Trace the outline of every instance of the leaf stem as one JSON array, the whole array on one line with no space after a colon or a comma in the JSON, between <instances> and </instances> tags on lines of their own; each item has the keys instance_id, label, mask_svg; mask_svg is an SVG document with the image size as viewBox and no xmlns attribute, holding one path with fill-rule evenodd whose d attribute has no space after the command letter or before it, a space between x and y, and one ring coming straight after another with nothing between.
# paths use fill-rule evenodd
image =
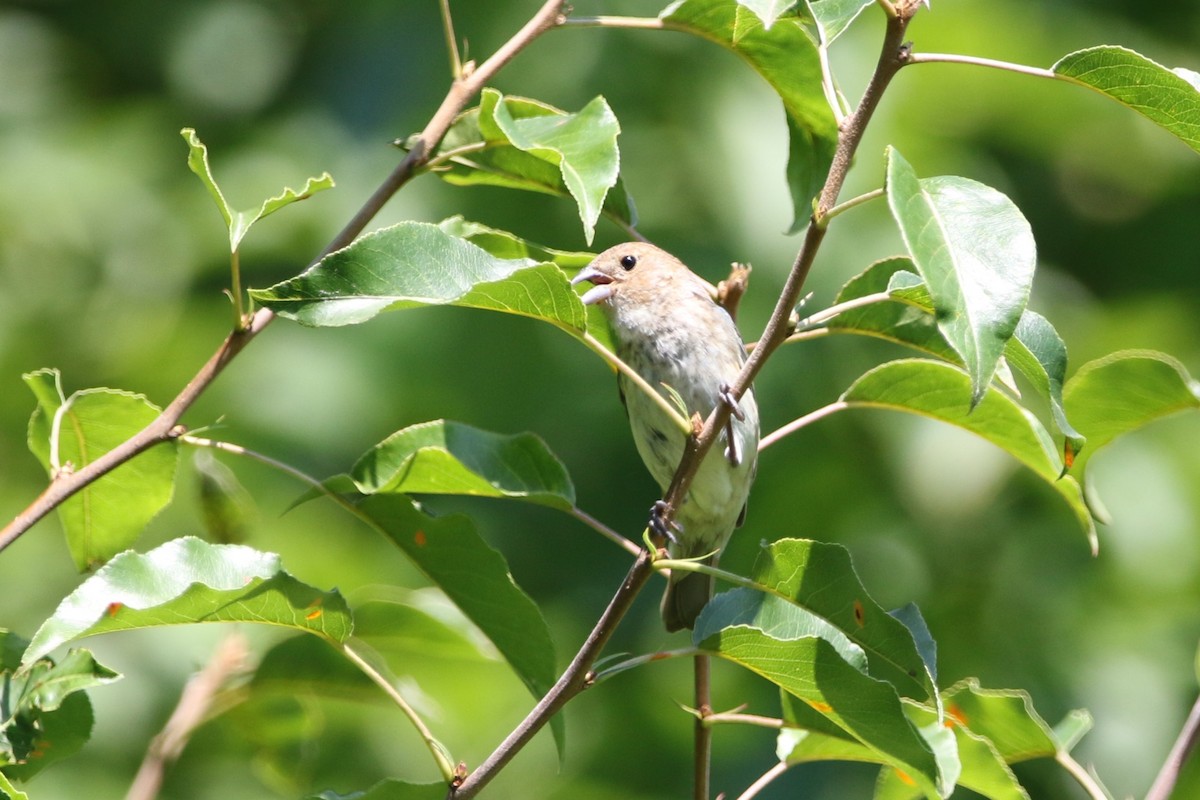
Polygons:
<instances>
[{"instance_id":1,"label":"leaf stem","mask_svg":"<svg viewBox=\"0 0 1200 800\"><path fill-rule=\"evenodd\" d=\"M602 27L648 29L666 29L662 19L655 17L640 17L605 15L587 17L572 17L565 20L564 27Z\"/></svg>"},{"instance_id":2,"label":"leaf stem","mask_svg":"<svg viewBox=\"0 0 1200 800\"><path fill-rule=\"evenodd\" d=\"M863 194L834 206L825 214L824 219L826 223L833 218L848 210L885 195L885 190L881 188Z\"/></svg>"},{"instance_id":3,"label":"leaf stem","mask_svg":"<svg viewBox=\"0 0 1200 800\"><path fill-rule=\"evenodd\" d=\"M667 651L658 651L626 659L595 673L592 680L592 685L596 685L604 682L619 674L634 668L651 663L678 658L697 656L699 652L695 646Z\"/></svg>"},{"instance_id":4,"label":"leaf stem","mask_svg":"<svg viewBox=\"0 0 1200 800\"><path fill-rule=\"evenodd\" d=\"M451 73L454 80L460 80L463 76L463 67L455 33L449 4L449 0L440 0L439 4L446 43L450 61Z\"/></svg>"},{"instance_id":5,"label":"leaf stem","mask_svg":"<svg viewBox=\"0 0 1200 800\"><path fill-rule=\"evenodd\" d=\"M240 269L240 251L236 248L231 251L231 285L230 292L234 310L234 329L239 331L245 329L249 323L249 319L245 315Z\"/></svg>"},{"instance_id":6,"label":"leaf stem","mask_svg":"<svg viewBox=\"0 0 1200 800\"><path fill-rule=\"evenodd\" d=\"M1076 761L1071 754L1063 750L1058 753L1056 760L1084 790L1092 800L1112 800L1112 796L1095 778L1089 771ZM1162 795L1160 800L1164 800L1168 795ZM1146 800L1152 800L1152 796L1148 795Z\"/></svg>"},{"instance_id":7,"label":"leaf stem","mask_svg":"<svg viewBox=\"0 0 1200 800\"><path fill-rule=\"evenodd\" d=\"M347 641L340 646L344 656L353 663L389 697L405 715L421 737L434 760L445 781L449 783L455 778L455 766L443 747L390 679L384 675L382 670L373 665L362 655L356 651L351 641Z\"/></svg>"},{"instance_id":8,"label":"leaf stem","mask_svg":"<svg viewBox=\"0 0 1200 800\"><path fill-rule=\"evenodd\" d=\"M924 63L954 63L985 67L1037 77L1055 79L1059 77L1051 70L987 58L955 54L929 53L913 53L909 59L909 63L915 64Z\"/></svg>"},{"instance_id":9,"label":"leaf stem","mask_svg":"<svg viewBox=\"0 0 1200 800\"><path fill-rule=\"evenodd\" d=\"M578 507L573 507L567 513L602 535L635 557L641 552L641 548L636 544L607 526Z\"/></svg>"},{"instance_id":10,"label":"leaf stem","mask_svg":"<svg viewBox=\"0 0 1200 800\"><path fill-rule=\"evenodd\" d=\"M821 325L836 317L844 312L886 301L892 298L888 292L878 292L849 300L829 307L799 321L796 326L797 330L801 331ZM790 336L784 341L791 341Z\"/></svg>"},{"instance_id":11,"label":"leaf stem","mask_svg":"<svg viewBox=\"0 0 1200 800\"><path fill-rule=\"evenodd\" d=\"M850 407L850 404L843 401L838 401L815 410L782 426L761 439L759 443L759 453L765 449L783 438L823 418Z\"/></svg>"},{"instance_id":12,"label":"leaf stem","mask_svg":"<svg viewBox=\"0 0 1200 800\"><path fill-rule=\"evenodd\" d=\"M709 715L706 720L710 725L721 724L742 724L772 729L782 729L788 726L783 719L735 712L718 712Z\"/></svg>"},{"instance_id":13,"label":"leaf stem","mask_svg":"<svg viewBox=\"0 0 1200 800\"><path fill-rule=\"evenodd\" d=\"M591 334L586 332L582 336L582 340L595 352L617 370L629 379L659 406L685 435L692 435L692 426L666 398L652 387L646 380Z\"/></svg>"}]
</instances>

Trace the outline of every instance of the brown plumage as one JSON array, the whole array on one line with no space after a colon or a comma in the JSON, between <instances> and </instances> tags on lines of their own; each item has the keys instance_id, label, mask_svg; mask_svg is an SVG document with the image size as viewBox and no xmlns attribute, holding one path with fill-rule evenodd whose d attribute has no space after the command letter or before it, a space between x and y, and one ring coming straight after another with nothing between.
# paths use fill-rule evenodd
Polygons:
<instances>
[{"instance_id":1,"label":"brown plumage","mask_svg":"<svg viewBox=\"0 0 1200 800\"><path fill-rule=\"evenodd\" d=\"M585 304L600 304L613 330L618 356L671 401L667 385L682 397L688 416L695 412L706 418L738 375L746 356L739 332L729 314L712 300L707 284L674 257L651 244L636 242L615 246L598 255L572 282L587 281L595 285L582 296ZM759 433L758 412L753 393L748 390L741 399L737 414L704 459L681 506L676 511L669 549L674 558L691 558L719 553L743 516L755 470ZM685 436L656 403L623 375L617 377L638 452L662 491L666 492L684 451ZM711 594L711 580L703 574L682 572L671 577L661 606L667 630L690 628Z\"/></svg>"}]
</instances>

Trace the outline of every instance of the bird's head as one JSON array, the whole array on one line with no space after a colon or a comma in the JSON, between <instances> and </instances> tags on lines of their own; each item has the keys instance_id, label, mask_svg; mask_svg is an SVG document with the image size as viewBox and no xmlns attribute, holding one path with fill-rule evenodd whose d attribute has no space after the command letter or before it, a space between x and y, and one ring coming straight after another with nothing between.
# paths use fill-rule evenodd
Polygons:
<instances>
[{"instance_id":1,"label":"bird's head","mask_svg":"<svg viewBox=\"0 0 1200 800\"><path fill-rule=\"evenodd\" d=\"M616 299L633 300L634 296L649 295L659 292L674 282L698 280L678 259L653 245L642 242L630 242L615 246L601 253L572 279L572 285L587 281L594 285L580 298L585 305L602 303Z\"/></svg>"}]
</instances>

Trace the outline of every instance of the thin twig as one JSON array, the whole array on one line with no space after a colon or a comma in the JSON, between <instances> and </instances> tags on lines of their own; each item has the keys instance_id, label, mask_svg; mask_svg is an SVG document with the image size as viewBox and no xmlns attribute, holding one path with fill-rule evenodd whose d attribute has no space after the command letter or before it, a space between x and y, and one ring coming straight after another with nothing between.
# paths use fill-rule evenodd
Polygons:
<instances>
[{"instance_id":1,"label":"thin twig","mask_svg":"<svg viewBox=\"0 0 1200 800\"><path fill-rule=\"evenodd\" d=\"M207 719L216 696L227 683L246 668L248 656L247 642L242 635L234 633L224 638L205 667L188 681L174 710L160 733L152 740L135 778L126 796L126 800L152 800L157 797L167 768L179 758L195 730Z\"/></svg>"},{"instance_id":2,"label":"thin twig","mask_svg":"<svg viewBox=\"0 0 1200 800\"><path fill-rule=\"evenodd\" d=\"M655 402L680 429L685 434L690 435L692 431L692 425L664 396L653 388L645 379L605 346L590 333L583 333L583 340L590 348L617 370L627 377L642 391Z\"/></svg>"},{"instance_id":3,"label":"thin twig","mask_svg":"<svg viewBox=\"0 0 1200 800\"><path fill-rule=\"evenodd\" d=\"M450 794L457 800L467 800L477 794L569 700L590 686L594 677L591 672L592 665L641 590L654 571L650 554L643 551L632 567L586 640L556 683L526 717L476 770L469 774L458 788Z\"/></svg>"},{"instance_id":4,"label":"thin twig","mask_svg":"<svg viewBox=\"0 0 1200 800\"><path fill-rule=\"evenodd\" d=\"M878 292L849 300L829 307L799 321L796 326L799 331L824 324L844 312L871 305L892 299L888 292Z\"/></svg>"},{"instance_id":5,"label":"thin twig","mask_svg":"<svg viewBox=\"0 0 1200 800\"><path fill-rule=\"evenodd\" d=\"M591 685L598 685L625 671L648 664L680 658L692 657L698 654L698 649L694 647L689 647L668 651L658 651L625 659L594 673L591 680Z\"/></svg>"},{"instance_id":6,"label":"thin twig","mask_svg":"<svg viewBox=\"0 0 1200 800\"><path fill-rule=\"evenodd\" d=\"M759 441L759 453L781 439L797 431L810 424L839 411L849 408L849 404L843 401L837 401L811 412L788 423L764 437Z\"/></svg>"},{"instance_id":7,"label":"thin twig","mask_svg":"<svg viewBox=\"0 0 1200 800\"><path fill-rule=\"evenodd\" d=\"M440 0L439 4L448 54L450 59L451 75L456 80L461 78L463 73L463 65L461 59L449 4L449 0Z\"/></svg>"},{"instance_id":8,"label":"thin twig","mask_svg":"<svg viewBox=\"0 0 1200 800\"><path fill-rule=\"evenodd\" d=\"M1172 793L1184 765L1200 739L1200 698L1198 698L1183 726L1169 754L1146 797L1146 800L1167 800Z\"/></svg>"},{"instance_id":9,"label":"thin twig","mask_svg":"<svg viewBox=\"0 0 1200 800\"><path fill-rule=\"evenodd\" d=\"M694 671L695 707L697 714L693 727L694 745L694 800L709 800L711 783L712 729L706 722L706 718L712 713L711 696L711 659L707 654L699 653L693 659Z\"/></svg>"},{"instance_id":10,"label":"thin twig","mask_svg":"<svg viewBox=\"0 0 1200 800\"><path fill-rule=\"evenodd\" d=\"M77 492L149 448L174 439L184 432L179 426L180 419L224 369L275 317L269 309L261 308L250 317L245 328L233 330L209 360L159 416L141 431L90 463L71 472L55 476L45 490L0 532L0 551L4 550L37 522ZM453 82L445 98L406 156L316 259L349 245L366 227L393 195L412 178L417 168L426 162L463 108L499 70L542 33L563 22L563 0L547 0L531 20L482 64Z\"/></svg>"},{"instance_id":11,"label":"thin twig","mask_svg":"<svg viewBox=\"0 0 1200 800\"><path fill-rule=\"evenodd\" d=\"M663 20L659 18L631 17L626 16L595 16L591 17L572 17L566 20L563 27L606 27L644 29L661 29L665 27Z\"/></svg>"},{"instance_id":12,"label":"thin twig","mask_svg":"<svg viewBox=\"0 0 1200 800\"><path fill-rule=\"evenodd\" d=\"M780 761L774 765L740 795L736 800L752 800L764 788L787 771L791 765L784 761Z\"/></svg>"},{"instance_id":13,"label":"thin twig","mask_svg":"<svg viewBox=\"0 0 1200 800\"><path fill-rule=\"evenodd\" d=\"M884 196L885 190L881 188L863 194L840 203L829 210L825 215L825 220L827 221L832 219L844 212L865 203L878 198Z\"/></svg>"},{"instance_id":14,"label":"thin twig","mask_svg":"<svg viewBox=\"0 0 1200 800\"><path fill-rule=\"evenodd\" d=\"M1044 78L1055 79L1060 78L1051 70L986 58L954 54L928 53L913 53L910 57L909 62L914 64L925 63L954 63L992 68L1004 71Z\"/></svg>"},{"instance_id":15,"label":"thin twig","mask_svg":"<svg viewBox=\"0 0 1200 800\"><path fill-rule=\"evenodd\" d=\"M789 726L784 720L777 718L733 712L716 712L708 716L706 721L709 725L724 724L742 724L773 729L781 729Z\"/></svg>"},{"instance_id":16,"label":"thin twig","mask_svg":"<svg viewBox=\"0 0 1200 800\"><path fill-rule=\"evenodd\" d=\"M620 547L635 557L641 552L641 548L636 544L577 507L573 507L568 513Z\"/></svg>"}]
</instances>

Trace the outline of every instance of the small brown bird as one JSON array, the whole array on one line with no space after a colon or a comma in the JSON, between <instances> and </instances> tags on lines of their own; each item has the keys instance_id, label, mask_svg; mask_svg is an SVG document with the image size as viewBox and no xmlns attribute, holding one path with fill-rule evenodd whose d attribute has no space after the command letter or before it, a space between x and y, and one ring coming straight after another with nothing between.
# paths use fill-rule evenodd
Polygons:
<instances>
[{"instance_id":1,"label":"small brown bird","mask_svg":"<svg viewBox=\"0 0 1200 800\"><path fill-rule=\"evenodd\" d=\"M584 304L599 304L611 325L619 357L671 402L668 386L682 398L689 416L694 412L706 419L718 402L729 402L735 411L729 423L703 461L684 500L675 515L675 527L667 532L672 557L690 558L719 553L744 517L747 498L755 473L759 432L758 410L752 392L748 390L736 404L728 391L747 357L743 343L732 317L712 299L708 285L676 258L651 244L635 242L612 247L599 255L571 281L594 284L582 297ZM638 452L664 494L667 490L684 452L686 437L664 410L624 375L617 377ZM711 578L701 573L680 572L670 578L662 603L663 619L669 632L691 627L712 593Z\"/></svg>"}]
</instances>

